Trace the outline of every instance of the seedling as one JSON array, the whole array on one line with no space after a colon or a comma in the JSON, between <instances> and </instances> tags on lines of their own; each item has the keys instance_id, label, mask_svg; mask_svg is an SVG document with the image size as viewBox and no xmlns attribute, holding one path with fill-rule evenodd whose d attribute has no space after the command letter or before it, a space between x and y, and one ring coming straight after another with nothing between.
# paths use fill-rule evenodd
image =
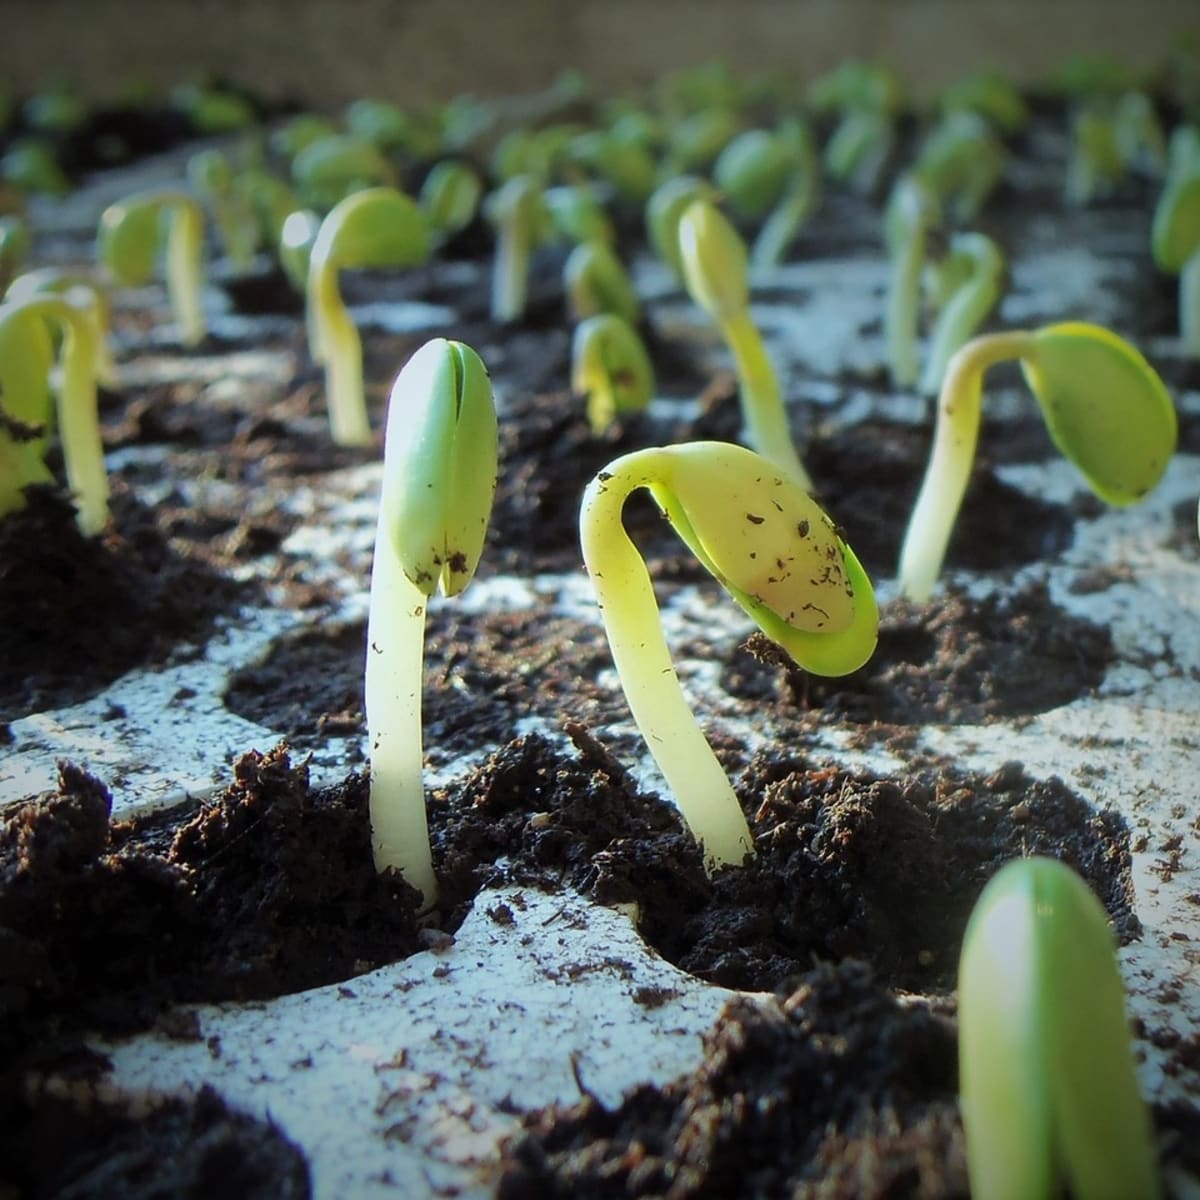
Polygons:
<instances>
[{"instance_id":1,"label":"seedling","mask_svg":"<svg viewBox=\"0 0 1200 1200\"><path fill-rule=\"evenodd\" d=\"M978 437L984 372L999 362L1018 361L1057 447L1080 470L1092 491L1109 505L1124 506L1140 500L1159 482L1177 442L1177 420L1172 400L1158 374L1130 344L1103 327L1071 321L1038 329L985 335L968 342L951 358L941 386L932 454L903 543L899 571L900 590L912 600L926 601L933 591L971 471Z\"/></svg>"},{"instance_id":2,"label":"seedling","mask_svg":"<svg viewBox=\"0 0 1200 1200\"><path fill-rule=\"evenodd\" d=\"M77 498L79 528L87 536L102 530L108 517L108 490L98 418L96 386L96 334L92 316L63 296L41 294L0 304L0 409L5 419L0 426L0 515L24 507L23 489L27 484L52 480L42 458L45 447L44 430L49 418L49 375L52 359L51 330L61 337L61 377L58 387L58 427L68 485Z\"/></svg>"},{"instance_id":3,"label":"seedling","mask_svg":"<svg viewBox=\"0 0 1200 1200\"><path fill-rule=\"evenodd\" d=\"M743 417L749 444L804 490L811 491L813 486L792 442L779 383L750 313L747 254L744 242L726 218L708 200L697 200L687 207L679 221L679 244L687 289L691 297L717 324L735 359Z\"/></svg>"},{"instance_id":4,"label":"seedling","mask_svg":"<svg viewBox=\"0 0 1200 1200\"><path fill-rule=\"evenodd\" d=\"M98 259L119 285L140 287L151 279L159 251L164 223L166 227L165 277L169 299L184 345L193 346L201 342L208 331L201 300L203 281L203 211L190 194L172 188L142 191L109 206L101 216L98 234Z\"/></svg>"},{"instance_id":5,"label":"seedling","mask_svg":"<svg viewBox=\"0 0 1200 1200\"><path fill-rule=\"evenodd\" d=\"M312 113L301 113L271 133L268 143L272 152L289 162L308 146L337 132L336 126L328 117Z\"/></svg>"},{"instance_id":6,"label":"seedling","mask_svg":"<svg viewBox=\"0 0 1200 1200\"><path fill-rule=\"evenodd\" d=\"M642 450L618 458L587 485L579 523L584 559L599 604L613 658L634 719L669 786L686 824L701 844L708 868L741 863L753 852L751 834L732 787L687 704L669 655L647 567L622 526L621 512L630 493L645 487L688 547L757 625L807 671L832 676L850 673L868 660L876 643L878 614L871 582L827 515L797 482L751 450L723 443L700 442Z\"/></svg>"},{"instance_id":7,"label":"seedling","mask_svg":"<svg viewBox=\"0 0 1200 1200\"><path fill-rule=\"evenodd\" d=\"M464 344L435 338L416 352L400 373L392 389L386 429L383 481L371 582L365 688L371 770L369 806L375 867L381 872L394 867L422 896L423 910L433 909L437 899L424 800L422 738L422 675L425 619L428 601L439 589L445 597L459 594L472 579L481 556L493 500L497 469L497 424L489 377L479 357Z\"/></svg>"},{"instance_id":8,"label":"seedling","mask_svg":"<svg viewBox=\"0 0 1200 1200\"><path fill-rule=\"evenodd\" d=\"M0 216L0 296L3 296L11 281L21 269L29 255L31 241L28 224L22 217L14 214Z\"/></svg>"},{"instance_id":9,"label":"seedling","mask_svg":"<svg viewBox=\"0 0 1200 1200\"><path fill-rule=\"evenodd\" d=\"M463 230L476 218L483 192L483 183L478 172L466 162L454 160L444 160L434 165L426 177L418 196L418 202L427 214L435 236L440 242L444 242Z\"/></svg>"},{"instance_id":10,"label":"seedling","mask_svg":"<svg viewBox=\"0 0 1200 1200\"><path fill-rule=\"evenodd\" d=\"M92 323L94 336L93 348L96 378L107 387L115 386L116 370L109 344L111 325L111 307L107 291L89 276L53 268L42 268L37 270L23 273L12 282L4 296L5 301L17 302L41 295L61 295L68 299L74 307L84 312Z\"/></svg>"},{"instance_id":11,"label":"seedling","mask_svg":"<svg viewBox=\"0 0 1200 1200\"><path fill-rule=\"evenodd\" d=\"M0 157L0 180L23 192L32 193L44 193L57 196L66 195L71 189L71 185L59 164L49 143L40 138L28 137L13 141Z\"/></svg>"},{"instance_id":12,"label":"seedling","mask_svg":"<svg viewBox=\"0 0 1200 1200\"><path fill-rule=\"evenodd\" d=\"M1095 109L1085 108L1075 114L1072 130L1072 144L1067 167L1066 200L1073 205L1082 207L1111 195L1125 174L1125 164L1117 141L1115 128L1111 117Z\"/></svg>"},{"instance_id":13,"label":"seedling","mask_svg":"<svg viewBox=\"0 0 1200 1200\"><path fill-rule=\"evenodd\" d=\"M1112 118L1116 147L1126 170L1138 170L1153 177L1161 177L1165 172L1167 160L1166 139L1154 105L1148 96L1140 90L1132 90L1123 94L1117 102Z\"/></svg>"},{"instance_id":14,"label":"seedling","mask_svg":"<svg viewBox=\"0 0 1200 1200\"><path fill-rule=\"evenodd\" d=\"M237 180L227 157L217 149L206 149L193 154L188 160L186 171L189 185L207 205L226 255L237 271L244 272L249 268L257 248L259 227L250 199Z\"/></svg>"},{"instance_id":15,"label":"seedling","mask_svg":"<svg viewBox=\"0 0 1200 1200\"><path fill-rule=\"evenodd\" d=\"M823 160L825 170L831 178L846 185L861 195L869 195L876 190L895 145L894 123L889 113L873 110L858 110L847 113L825 145Z\"/></svg>"},{"instance_id":16,"label":"seedling","mask_svg":"<svg viewBox=\"0 0 1200 1200\"><path fill-rule=\"evenodd\" d=\"M587 318L575 329L572 345L571 386L575 394L585 396L589 423L594 435L601 436L621 413L645 410L652 399L655 385L653 366L642 342L633 327L616 314L604 313Z\"/></svg>"},{"instance_id":17,"label":"seedling","mask_svg":"<svg viewBox=\"0 0 1200 1200\"><path fill-rule=\"evenodd\" d=\"M585 185L563 185L545 189L543 199L552 229L558 238L577 245L589 241L611 246L617 241L615 227L592 187Z\"/></svg>"},{"instance_id":18,"label":"seedling","mask_svg":"<svg viewBox=\"0 0 1200 1200\"><path fill-rule=\"evenodd\" d=\"M374 145L384 152L402 149L407 145L409 133L409 121L404 111L389 102L368 98L361 98L348 105L345 114L345 123L348 133L356 138Z\"/></svg>"},{"instance_id":19,"label":"seedling","mask_svg":"<svg viewBox=\"0 0 1200 1200\"><path fill-rule=\"evenodd\" d=\"M946 89L940 100L943 113L968 111L977 114L1006 136L1018 133L1028 122L1029 114L1027 106L1019 90L1008 78L997 72L984 70L971 75Z\"/></svg>"},{"instance_id":20,"label":"seedling","mask_svg":"<svg viewBox=\"0 0 1200 1200\"><path fill-rule=\"evenodd\" d=\"M808 127L800 121L792 120L781 125L781 132L791 147L793 164L782 194L775 207L764 222L751 248L750 263L752 268L771 267L781 262L820 201L821 193L821 171L815 143Z\"/></svg>"},{"instance_id":21,"label":"seedling","mask_svg":"<svg viewBox=\"0 0 1200 1200\"><path fill-rule=\"evenodd\" d=\"M942 284L938 301L938 316L930 337L920 388L926 395L936 394L940 387L950 358L975 332L998 303L1003 292L1007 271L1003 254L993 240L980 232L952 235L948 254L935 270Z\"/></svg>"},{"instance_id":22,"label":"seedling","mask_svg":"<svg viewBox=\"0 0 1200 1200\"><path fill-rule=\"evenodd\" d=\"M257 121L257 115L253 107L246 98L235 93L197 84L186 84L174 89L171 97L173 105L184 113L196 131L205 134L229 133L248 128Z\"/></svg>"},{"instance_id":23,"label":"seedling","mask_svg":"<svg viewBox=\"0 0 1200 1200\"><path fill-rule=\"evenodd\" d=\"M682 174L706 169L739 130L739 122L732 109L722 106L712 106L693 113L675 122L670 129L666 156L659 177L668 181Z\"/></svg>"},{"instance_id":24,"label":"seedling","mask_svg":"<svg viewBox=\"0 0 1200 1200\"><path fill-rule=\"evenodd\" d=\"M500 323L516 322L523 315L527 300L530 259L535 247L543 237L547 219L540 182L531 175L516 175L485 201L485 214L496 229L496 235L491 304L492 319Z\"/></svg>"},{"instance_id":25,"label":"seedling","mask_svg":"<svg viewBox=\"0 0 1200 1200\"><path fill-rule=\"evenodd\" d=\"M1063 1195L1063 1175L1077 1200L1125 1197L1153 1200L1161 1194L1149 1117L1137 1087L1123 987L1105 911L1081 877L1057 860L1036 857L1009 863L987 884L968 922L959 969L959 1074L970 1192L974 1200L1046 1200Z\"/></svg>"},{"instance_id":26,"label":"seedling","mask_svg":"<svg viewBox=\"0 0 1200 1200\"><path fill-rule=\"evenodd\" d=\"M362 189L379 186L395 186L396 178L392 165L373 143L347 134L333 134L311 142L299 151L292 161L291 171L293 182L305 205L323 211L330 209L341 200Z\"/></svg>"},{"instance_id":27,"label":"seedling","mask_svg":"<svg viewBox=\"0 0 1200 1200\"><path fill-rule=\"evenodd\" d=\"M321 218L314 210L302 209L290 213L284 221L279 232L277 249L280 265L294 287L302 293L306 292L312 250L321 226Z\"/></svg>"},{"instance_id":28,"label":"seedling","mask_svg":"<svg viewBox=\"0 0 1200 1200\"><path fill-rule=\"evenodd\" d=\"M314 361L326 367L326 388L333 439L337 445L368 445L371 435L363 387L362 346L360 337L341 297L338 278L341 268L416 267L427 261L433 244L429 219L413 199L392 188L371 188L357 192L338 203L322 222L311 250L307 278L306 306L310 351Z\"/></svg>"},{"instance_id":29,"label":"seedling","mask_svg":"<svg viewBox=\"0 0 1200 1200\"><path fill-rule=\"evenodd\" d=\"M614 313L630 325L636 325L640 314L640 304L629 274L614 251L606 243L586 242L576 246L564 263L563 274L564 289L572 319L578 321L602 313Z\"/></svg>"},{"instance_id":30,"label":"seedling","mask_svg":"<svg viewBox=\"0 0 1200 1200\"><path fill-rule=\"evenodd\" d=\"M749 219L762 218L781 197L795 162L792 148L785 138L776 133L762 129L751 129L740 133L727 143L716 160L713 169L714 183L736 213Z\"/></svg>"},{"instance_id":31,"label":"seedling","mask_svg":"<svg viewBox=\"0 0 1200 1200\"><path fill-rule=\"evenodd\" d=\"M697 200L716 200L718 194L708 181L694 175L679 175L657 188L647 201L645 218L648 240L660 258L668 265L682 283L685 275L679 240L679 222L684 212Z\"/></svg>"},{"instance_id":32,"label":"seedling","mask_svg":"<svg viewBox=\"0 0 1200 1200\"><path fill-rule=\"evenodd\" d=\"M918 345L921 282L926 256L928 232L940 222L940 207L935 193L918 176L902 176L893 189L885 215L885 237L891 262L884 318L885 336L892 379L895 386L908 388L916 384L919 372Z\"/></svg>"},{"instance_id":33,"label":"seedling","mask_svg":"<svg viewBox=\"0 0 1200 1200\"><path fill-rule=\"evenodd\" d=\"M643 205L656 186L656 168L654 159L645 147L637 143L619 141L606 130L588 130L573 137L565 148L565 159L568 164L584 168L596 178L610 185L617 196L631 204Z\"/></svg>"},{"instance_id":34,"label":"seedling","mask_svg":"<svg viewBox=\"0 0 1200 1200\"><path fill-rule=\"evenodd\" d=\"M1200 133L1189 127L1182 127L1172 136L1169 175L1155 210L1151 238L1153 257L1160 271L1179 275L1178 301L1181 339L1184 348L1193 355L1200 356Z\"/></svg>"},{"instance_id":35,"label":"seedling","mask_svg":"<svg viewBox=\"0 0 1200 1200\"><path fill-rule=\"evenodd\" d=\"M961 111L947 114L927 136L913 170L937 195L945 212L957 222L966 223L974 220L1002 178L1008 154L1004 145L992 132L984 118L973 112Z\"/></svg>"}]
</instances>

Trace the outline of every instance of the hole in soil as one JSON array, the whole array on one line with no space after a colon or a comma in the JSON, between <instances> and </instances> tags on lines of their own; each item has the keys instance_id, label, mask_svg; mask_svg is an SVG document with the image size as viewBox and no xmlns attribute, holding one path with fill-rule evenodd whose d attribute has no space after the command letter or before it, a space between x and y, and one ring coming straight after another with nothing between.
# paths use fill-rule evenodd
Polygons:
<instances>
[{"instance_id":1,"label":"hole in soil","mask_svg":"<svg viewBox=\"0 0 1200 1200\"><path fill-rule=\"evenodd\" d=\"M212 557L178 554L162 524L163 514L142 504L118 481L112 486L110 527L98 537L86 538L78 531L74 509L64 494L53 488L30 488L27 508L0 519L0 662L5 663L0 683L0 721L85 701L131 668L160 663L178 644L205 639L218 617L249 598L248 586L231 580Z\"/></svg>"},{"instance_id":2,"label":"hole in soil","mask_svg":"<svg viewBox=\"0 0 1200 1200\"><path fill-rule=\"evenodd\" d=\"M516 740L494 755L465 787L466 804L449 812L439 835L448 857L490 843L487 859L513 854L512 876L524 883L533 862L541 869L552 863L566 881L603 903L637 903L643 937L665 958L701 979L735 988L773 991L818 961L865 960L885 985L918 991L951 988L966 919L983 886L1005 861L1027 854L1047 854L1069 863L1085 877L1105 904L1123 941L1135 936L1127 827L1116 814L1096 812L1059 780L1034 781L1013 763L988 776L946 772L887 779L778 759L756 758L738 785L748 802L758 856L749 866L705 877L698 848L682 830L670 806L638 794L625 771L578 730L575 741L595 767L590 776L534 735ZM501 829L519 809L545 814L510 846L497 842Z\"/></svg>"},{"instance_id":3,"label":"hole in soil","mask_svg":"<svg viewBox=\"0 0 1200 1200\"><path fill-rule=\"evenodd\" d=\"M952 590L923 607L899 600L882 609L879 644L873 657L863 669L841 679L823 679L803 672L765 637L756 634L734 655L722 673L722 685L734 696L769 706L774 715L797 717L816 711L822 721L897 725L970 724L1044 712L1091 693L1102 682L1113 655L1110 630L1068 613L1052 603L1044 583L1032 583L1015 594L974 598Z\"/></svg>"}]
</instances>

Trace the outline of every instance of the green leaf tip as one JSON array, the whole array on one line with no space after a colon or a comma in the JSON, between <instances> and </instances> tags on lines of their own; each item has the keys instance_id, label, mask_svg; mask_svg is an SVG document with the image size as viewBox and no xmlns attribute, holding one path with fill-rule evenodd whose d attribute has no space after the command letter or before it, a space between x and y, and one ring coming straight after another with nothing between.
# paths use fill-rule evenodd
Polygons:
<instances>
[{"instance_id":1,"label":"green leaf tip","mask_svg":"<svg viewBox=\"0 0 1200 1200\"><path fill-rule=\"evenodd\" d=\"M428 216L412 198L392 187L375 187L361 190L338 202L324 219L312 249L312 262L334 262L338 267L353 268L384 267L413 267L423 265L428 259L432 250L432 228Z\"/></svg>"},{"instance_id":2,"label":"green leaf tip","mask_svg":"<svg viewBox=\"0 0 1200 1200\"><path fill-rule=\"evenodd\" d=\"M1103 327L1081 322L1067 322L1042 328L1032 335L1030 350L1021 359L1022 370L1043 411L1051 437L1062 453L1078 467L1095 493L1108 504L1123 506L1137 502L1158 484L1176 447L1178 430L1175 406L1162 380L1144 357L1128 342Z\"/></svg>"},{"instance_id":3,"label":"green leaf tip","mask_svg":"<svg viewBox=\"0 0 1200 1200\"><path fill-rule=\"evenodd\" d=\"M1080 876L1057 860L1036 857L1009 863L986 886L968 922L959 968L959 1045L961 1099L972 1197L976 1200L1046 1200L1062 1194L1057 1175L1062 1168L1078 1200L1127 1197L1151 1200L1161 1195L1147 1111L1138 1093L1124 1003L1124 992L1104 909Z\"/></svg>"},{"instance_id":4,"label":"green leaf tip","mask_svg":"<svg viewBox=\"0 0 1200 1200\"><path fill-rule=\"evenodd\" d=\"M392 389L387 422L383 520L406 577L427 596L440 589L445 596L457 595L470 583L481 557L496 485L498 448L497 422L490 381L485 366L474 351L462 343L439 338L422 345L401 371Z\"/></svg>"}]
</instances>

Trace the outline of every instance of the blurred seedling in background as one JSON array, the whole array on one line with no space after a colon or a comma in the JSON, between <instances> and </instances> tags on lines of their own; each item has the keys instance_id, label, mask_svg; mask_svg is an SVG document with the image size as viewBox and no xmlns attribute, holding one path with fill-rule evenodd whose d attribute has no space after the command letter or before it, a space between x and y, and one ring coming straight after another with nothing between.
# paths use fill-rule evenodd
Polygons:
<instances>
[{"instance_id":1,"label":"blurred seedling in background","mask_svg":"<svg viewBox=\"0 0 1200 1200\"><path fill-rule=\"evenodd\" d=\"M1161 271L1179 276L1178 302L1180 337L1185 352L1200 358L1200 127L1180 126L1171 137L1167 179L1155 209L1151 235L1152 251L1155 263Z\"/></svg>"},{"instance_id":2,"label":"blurred seedling in background","mask_svg":"<svg viewBox=\"0 0 1200 1200\"><path fill-rule=\"evenodd\" d=\"M622 414L646 410L653 396L655 385L653 366L644 345L634 328L617 314L603 313L585 319L575 330L572 343L571 385L573 393L586 398L586 409L592 433L599 438Z\"/></svg>"},{"instance_id":3,"label":"blurred seedling in background","mask_svg":"<svg viewBox=\"0 0 1200 1200\"><path fill-rule=\"evenodd\" d=\"M497 323L513 323L523 316L527 303L530 266L534 249L545 239L549 222L542 196L542 185L533 175L516 175L485 199L484 213L496 231L491 300L491 317Z\"/></svg>"},{"instance_id":4,"label":"blurred seedling in background","mask_svg":"<svg viewBox=\"0 0 1200 1200\"><path fill-rule=\"evenodd\" d=\"M364 392L361 338L342 299L338 274L343 269L417 267L428 261L432 248L432 231L427 215L413 199L391 187L362 189L338 203L323 220L310 250L307 275L306 306L310 352L314 362L325 366L326 390L333 441L340 446L368 445L371 433Z\"/></svg>"},{"instance_id":5,"label":"blurred seedling in background","mask_svg":"<svg viewBox=\"0 0 1200 1200\"><path fill-rule=\"evenodd\" d=\"M637 324L640 314L640 303L628 272L614 251L606 244L599 242L584 242L575 247L565 261L563 269L564 290L571 319L577 322L601 313L613 313L632 326Z\"/></svg>"},{"instance_id":6,"label":"blurred seedling in background","mask_svg":"<svg viewBox=\"0 0 1200 1200\"><path fill-rule=\"evenodd\" d=\"M202 303L204 276L204 223L202 210L193 196L181 190L167 188L141 191L107 207L100 218L97 240L98 261L120 286L142 286L151 280L165 239L165 277L169 300L184 346L196 346L206 337L207 325Z\"/></svg>"},{"instance_id":7,"label":"blurred seedling in background","mask_svg":"<svg viewBox=\"0 0 1200 1200\"><path fill-rule=\"evenodd\" d=\"M935 192L920 178L911 174L900 178L894 186L885 212L884 230L890 263L884 318L884 333L892 382L896 387L909 388L916 384L919 376L919 332L922 278L926 263L929 233L941 222L941 209Z\"/></svg>"}]
</instances>

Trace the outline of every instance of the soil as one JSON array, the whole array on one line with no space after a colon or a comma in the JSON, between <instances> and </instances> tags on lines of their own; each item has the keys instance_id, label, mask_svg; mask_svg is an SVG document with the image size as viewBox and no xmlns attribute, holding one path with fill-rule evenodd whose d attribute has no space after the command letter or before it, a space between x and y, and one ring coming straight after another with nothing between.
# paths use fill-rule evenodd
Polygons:
<instances>
[{"instance_id":1,"label":"soil","mask_svg":"<svg viewBox=\"0 0 1200 1200\"><path fill-rule=\"evenodd\" d=\"M906 773L890 778L839 769L815 748L825 726L851 727L857 739L905 747L921 726L1018 721L1094 693L1114 656L1108 631L1065 613L1035 579L983 600L949 589L928 605L887 605L876 658L843 681L807 677L756 635L724 660L718 681L734 714L757 714L779 749L752 757L740 740L716 734L713 747L733 777L756 840L754 861L710 878L672 805L643 792L595 730L625 717L623 696L596 681L610 659L600 624L538 611L457 614L450 605L430 611L424 687L427 751L435 764L492 750L463 780L428 797L441 904L435 928L419 924L412 889L371 867L365 775L352 772L335 788L310 787L302 754L335 735L361 737L363 625L312 626L278 639L264 658L233 673L226 707L287 737L291 745L245 753L221 796L193 810L116 822L103 782L64 762L56 791L5 809L0 820L0 1181L22 1196L206 1195L215 1178L232 1195L306 1196L306 1164L278 1131L226 1110L212 1094L131 1115L102 1094L103 1065L82 1048L84 1033L179 1027L180 1002L263 999L351 978L453 935L481 887L496 882L579 890L602 904L635 904L643 937L659 954L701 980L776 996L735 1000L708 1039L702 1068L668 1087L640 1089L611 1111L586 1094L577 1107L531 1114L507 1156L500 1196L965 1196L956 1082L952 988L963 927L980 889L1002 863L1026 853L1047 853L1076 866L1103 900L1121 941L1135 939L1128 828L1054 779L1034 780L1015 762L984 776L912 754ZM160 448L162 458L127 460L114 486L114 525L101 539L81 539L61 492L36 489L26 510L0 520L1 722L86 699L128 670L196 653L235 606L265 597L303 608L332 602L317 586L289 586L294 566L278 550L300 520L273 502L292 482L375 461L380 449L331 450L319 384L298 331L275 344L291 356L291 376L270 402L212 406L189 384L103 400L106 447ZM570 354L554 251L542 255L526 320L503 330L486 320L488 239L475 227L445 260L402 280L347 273L351 296L402 295L453 308L461 318L440 332L467 340L502 379L500 484L481 575L579 572L577 505L587 479L627 449L694 438L737 438L741 417L728 379L708 373L651 323L644 328L668 403L593 438L579 399L562 390ZM823 425L802 376L789 399L820 495L871 573L889 574L929 451L928 430L879 420L846 429ZM1039 501L1003 483L996 468L1054 454L1036 414L988 427L947 562L1000 577L1064 552L1095 504ZM663 596L693 585L716 606L726 601L643 497L632 498L625 517ZM817 231L831 250L878 255L874 209L856 198L834 198ZM378 333L367 342L366 372L378 430L385 380L428 337ZM239 312L295 313L295 296L276 275L227 289ZM152 510L134 494L160 468L178 482ZM63 1145L67 1128L80 1150L33 1165L25 1147ZM196 504L194 480L231 485L233 493ZM1159 1127L1196 1133L1194 1115L1158 1112ZM27 1086L30 1079L78 1078L70 1096ZM847 371L839 388L881 387L879 378ZM538 716L548 731L513 737L516 721ZM217 354L232 347L212 337L199 352ZM1143 321L1163 322L1161 296Z\"/></svg>"}]
</instances>

